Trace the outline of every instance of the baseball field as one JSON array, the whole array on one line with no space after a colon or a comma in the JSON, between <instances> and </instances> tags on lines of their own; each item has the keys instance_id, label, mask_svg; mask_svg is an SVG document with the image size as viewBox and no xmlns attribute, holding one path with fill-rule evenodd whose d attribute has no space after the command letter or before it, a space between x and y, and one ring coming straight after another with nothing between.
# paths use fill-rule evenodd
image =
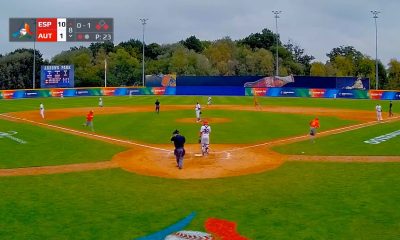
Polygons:
<instances>
[{"instance_id":1,"label":"baseball field","mask_svg":"<svg viewBox=\"0 0 400 240\"><path fill-rule=\"evenodd\" d=\"M135 239L162 232L191 214L195 217L182 226L182 230L206 231L205 222L211 218L225 220L236 224L238 233L246 239L400 239L400 114L398 103L394 101L394 117L388 118L386 101L333 99L289 98L258 98L262 109L254 108L253 97L213 97L212 105L207 107L207 96L127 96L123 97L103 97L105 107L98 107L98 98L93 97L0 100L0 239ZM197 101L202 105L202 117L212 126L210 152L208 156L198 156L201 148L197 142L201 123L196 122L194 107ZM181 171L176 167L170 135L177 128L186 138L184 166ZM314 142L309 138L309 121L319 117L321 125ZM94 131L84 126L86 114L94 110ZM377 122L374 109L378 101L384 108L383 122ZM156 99L161 101L161 113L153 112ZM45 105L45 120L39 114L40 102Z\"/></svg>"}]
</instances>

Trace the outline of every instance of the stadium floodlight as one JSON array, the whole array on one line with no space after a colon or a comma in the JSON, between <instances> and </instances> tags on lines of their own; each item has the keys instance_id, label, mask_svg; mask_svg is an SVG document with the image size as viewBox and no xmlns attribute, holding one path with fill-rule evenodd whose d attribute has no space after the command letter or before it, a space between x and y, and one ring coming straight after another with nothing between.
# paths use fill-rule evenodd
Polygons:
<instances>
[{"instance_id":1,"label":"stadium floodlight","mask_svg":"<svg viewBox=\"0 0 400 240\"><path fill-rule=\"evenodd\" d=\"M139 19L143 26L142 44L142 82L144 88L145 86L145 26L147 22L148 18L143 18Z\"/></svg>"},{"instance_id":2,"label":"stadium floodlight","mask_svg":"<svg viewBox=\"0 0 400 240\"><path fill-rule=\"evenodd\" d=\"M374 15L373 16L375 23L375 48L376 52L375 61L376 81L376 90L378 89L379 85L378 67L378 35L377 22L378 14L381 12L374 10L373 10L370 12Z\"/></svg>"},{"instance_id":3,"label":"stadium floodlight","mask_svg":"<svg viewBox=\"0 0 400 240\"><path fill-rule=\"evenodd\" d=\"M32 89L35 89L36 67L36 37L37 33L36 20L32 21L34 22L34 28L33 45L33 68L32 75L33 73L32 80Z\"/></svg>"},{"instance_id":4,"label":"stadium floodlight","mask_svg":"<svg viewBox=\"0 0 400 240\"><path fill-rule=\"evenodd\" d=\"M278 49L279 40L278 27L278 18L280 18L279 14L283 12L279 10L275 10L271 12L274 14L276 26L276 76L279 76L279 66Z\"/></svg>"}]
</instances>

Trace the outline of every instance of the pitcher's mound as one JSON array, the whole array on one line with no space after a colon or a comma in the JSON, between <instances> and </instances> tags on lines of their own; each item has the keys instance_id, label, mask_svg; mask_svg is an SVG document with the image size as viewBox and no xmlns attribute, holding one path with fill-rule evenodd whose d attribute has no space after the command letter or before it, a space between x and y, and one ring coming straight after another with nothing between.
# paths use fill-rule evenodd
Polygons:
<instances>
[{"instance_id":1,"label":"pitcher's mound","mask_svg":"<svg viewBox=\"0 0 400 240\"><path fill-rule=\"evenodd\" d=\"M203 119L199 122L196 122L196 118L179 118L181 119L176 119L176 122L187 123L203 123L203 121L208 121L208 122L210 125L214 123L222 123L231 122L232 120L228 118L201 118Z\"/></svg>"}]
</instances>

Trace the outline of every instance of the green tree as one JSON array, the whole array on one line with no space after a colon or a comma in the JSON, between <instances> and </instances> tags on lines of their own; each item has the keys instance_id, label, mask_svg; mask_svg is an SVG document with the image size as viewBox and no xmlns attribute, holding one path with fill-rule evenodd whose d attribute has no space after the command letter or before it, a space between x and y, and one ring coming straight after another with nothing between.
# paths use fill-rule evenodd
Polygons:
<instances>
[{"instance_id":1,"label":"green tree","mask_svg":"<svg viewBox=\"0 0 400 240\"><path fill-rule=\"evenodd\" d=\"M205 56L210 60L211 65L216 71L220 75L236 75L238 68L238 62L235 58L237 48L235 43L229 38L224 38L214 42L206 49L204 51Z\"/></svg>"},{"instance_id":2,"label":"green tree","mask_svg":"<svg viewBox=\"0 0 400 240\"><path fill-rule=\"evenodd\" d=\"M195 52L200 53L203 51L204 47L201 41L193 35L188 38L184 40L180 41L180 43L188 49L190 50L194 50Z\"/></svg>"},{"instance_id":3,"label":"green tree","mask_svg":"<svg viewBox=\"0 0 400 240\"><path fill-rule=\"evenodd\" d=\"M0 88L2 89L33 88L32 76L33 72L33 49L18 49L4 56L0 57ZM42 55L40 51L36 51L36 67L35 86L38 87L40 86L40 70L42 64L49 64L43 60Z\"/></svg>"},{"instance_id":4,"label":"green tree","mask_svg":"<svg viewBox=\"0 0 400 240\"><path fill-rule=\"evenodd\" d=\"M108 61L108 67L110 75L109 80L110 86L133 85L137 82L140 82L141 70L139 60L133 57L124 49L120 48L114 53L110 53Z\"/></svg>"},{"instance_id":5,"label":"green tree","mask_svg":"<svg viewBox=\"0 0 400 240\"><path fill-rule=\"evenodd\" d=\"M388 65L389 66L388 71L388 80L387 89L398 90L400 90L400 62L396 59L391 59Z\"/></svg>"},{"instance_id":6,"label":"green tree","mask_svg":"<svg viewBox=\"0 0 400 240\"><path fill-rule=\"evenodd\" d=\"M313 76L327 76L327 72L325 66L326 65L321 62L314 62L311 64L310 75Z\"/></svg>"},{"instance_id":7,"label":"green tree","mask_svg":"<svg viewBox=\"0 0 400 240\"><path fill-rule=\"evenodd\" d=\"M354 63L360 61L363 56L363 55L360 51L356 50L353 46L341 46L339 47L334 48L330 51L331 52L325 55L329 58L332 63L338 55L339 56L350 58Z\"/></svg>"},{"instance_id":8,"label":"green tree","mask_svg":"<svg viewBox=\"0 0 400 240\"><path fill-rule=\"evenodd\" d=\"M292 64L294 70L296 66L297 70L298 69L297 71L302 70L301 74L309 75L310 73L311 65L311 61L315 59L315 57L314 56L305 54L305 50L301 48L301 47L289 40L289 42L283 46L291 53L291 54L293 62L299 64L303 65L302 66L294 64Z\"/></svg>"},{"instance_id":9,"label":"green tree","mask_svg":"<svg viewBox=\"0 0 400 240\"><path fill-rule=\"evenodd\" d=\"M333 65L335 67L336 71L336 76L340 77L347 76L354 76L355 74L355 67L352 62L349 58L339 55L334 58Z\"/></svg>"},{"instance_id":10,"label":"green tree","mask_svg":"<svg viewBox=\"0 0 400 240\"><path fill-rule=\"evenodd\" d=\"M261 31L261 33L253 33L241 40L239 40L239 44L246 45L250 47L251 49L262 48L266 49L271 50L270 48L275 45L276 45L277 36L270 30L266 28ZM279 40L278 45L281 45L281 42Z\"/></svg>"}]
</instances>

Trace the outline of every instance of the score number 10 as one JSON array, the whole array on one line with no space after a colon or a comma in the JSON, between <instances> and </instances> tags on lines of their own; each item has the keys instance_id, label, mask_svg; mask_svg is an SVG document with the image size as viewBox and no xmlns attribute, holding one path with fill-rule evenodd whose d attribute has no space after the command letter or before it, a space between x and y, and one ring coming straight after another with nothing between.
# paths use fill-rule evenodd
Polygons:
<instances>
[{"instance_id":1,"label":"score number 10","mask_svg":"<svg viewBox=\"0 0 400 240\"><path fill-rule=\"evenodd\" d=\"M57 42L65 42L67 38L66 34L67 30L66 32L67 19L65 18L57 18Z\"/></svg>"}]
</instances>

